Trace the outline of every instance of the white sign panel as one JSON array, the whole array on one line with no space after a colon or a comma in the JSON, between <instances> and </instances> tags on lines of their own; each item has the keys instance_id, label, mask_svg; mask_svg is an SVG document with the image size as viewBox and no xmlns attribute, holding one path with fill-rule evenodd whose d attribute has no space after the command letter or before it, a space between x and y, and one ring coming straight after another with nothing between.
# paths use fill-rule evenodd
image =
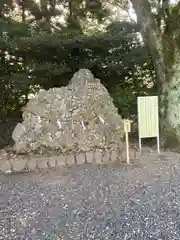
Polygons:
<instances>
[{"instance_id":1,"label":"white sign panel","mask_svg":"<svg viewBox=\"0 0 180 240\"><path fill-rule=\"evenodd\" d=\"M139 136L139 140L140 150L141 148L141 138L149 138L156 137L157 139L158 151L159 153L159 118L158 101L158 97L156 96L148 96L146 97L138 97L138 124Z\"/></svg>"}]
</instances>

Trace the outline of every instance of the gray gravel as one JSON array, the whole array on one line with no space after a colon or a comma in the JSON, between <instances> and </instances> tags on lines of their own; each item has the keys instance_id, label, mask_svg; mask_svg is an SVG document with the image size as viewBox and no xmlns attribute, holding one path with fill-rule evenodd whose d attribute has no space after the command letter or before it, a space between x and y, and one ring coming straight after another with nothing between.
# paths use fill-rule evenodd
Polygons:
<instances>
[{"instance_id":1,"label":"gray gravel","mask_svg":"<svg viewBox=\"0 0 180 240\"><path fill-rule=\"evenodd\" d=\"M26 239L31 240L51 239L55 240L66 239L78 240L83 239L88 240L92 239L101 240L110 239L131 240L144 240L148 239L159 240L180 240L180 165L179 156L174 154L167 154L158 158L154 155L147 157L139 163L132 166L106 167L97 168L89 165L63 170L59 170L43 173L20 174L5 176L0 176L0 239L14 240Z\"/></svg>"}]
</instances>

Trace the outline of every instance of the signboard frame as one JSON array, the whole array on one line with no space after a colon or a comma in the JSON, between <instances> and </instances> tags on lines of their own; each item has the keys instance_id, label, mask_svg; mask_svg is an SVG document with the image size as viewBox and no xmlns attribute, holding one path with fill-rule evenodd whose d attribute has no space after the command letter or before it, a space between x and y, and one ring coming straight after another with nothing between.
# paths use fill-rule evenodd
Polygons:
<instances>
[{"instance_id":1,"label":"signboard frame","mask_svg":"<svg viewBox=\"0 0 180 240\"><path fill-rule=\"evenodd\" d=\"M158 96L140 96L137 98L138 118L138 124L139 146L140 152L142 149L142 138L157 138L157 152L160 153L159 126L159 113L158 100Z\"/></svg>"}]
</instances>

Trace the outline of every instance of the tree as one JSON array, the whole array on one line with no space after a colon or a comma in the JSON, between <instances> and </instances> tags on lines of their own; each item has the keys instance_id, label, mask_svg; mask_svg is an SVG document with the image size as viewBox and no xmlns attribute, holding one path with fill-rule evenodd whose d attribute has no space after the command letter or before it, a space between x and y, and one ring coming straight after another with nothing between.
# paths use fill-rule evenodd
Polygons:
<instances>
[{"instance_id":1,"label":"tree","mask_svg":"<svg viewBox=\"0 0 180 240\"><path fill-rule=\"evenodd\" d=\"M56 50L62 46L61 42L70 39L78 34L82 26L75 28L73 21L77 20L77 23L81 23L81 20L86 18L86 15L90 12L92 18L100 20L107 15L105 9L102 11L100 2L96 0L96 9L94 9L92 4L87 1L83 7L76 3L81 3L84 1L70 0L68 5L66 0L43 0L39 1L31 0L2 0L0 3L0 63L0 115L0 119L6 118L9 113L11 114L13 110L17 110L18 114L21 107L27 100L27 96L31 86L43 82L44 85L54 86L50 83L52 79L62 76L62 70L60 73L60 64L64 65L65 62L57 60L57 62L53 61L53 57L51 52L49 62L45 57L40 63L36 59L36 55L42 55L36 48L33 51L33 46L38 44L39 47L42 44L42 54L45 49L47 57L49 48L55 43ZM58 17L63 17L65 20L65 25L59 23ZM52 41L52 45L50 43L43 45L44 39ZM44 63L47 71L43 71L42 66L42 62ZM35 58L31 58L30 49L33 53ZM64 11L60 9L60 5L64 10ZM73 16L78 16L74 20ZM68 71L68 66L64 72ZM77 4L77 6L73 8L74 5ZM64 52L62 48L60 52ZM67 60L68 55L65 55ZM67 77L66 73L64 77ZM84 34L80 31L82 35Z\"/></svg>"},{"instance_id":2,"label":"tree","mask_svg":"<svg viewBox=\"0 0 180 240\"><path fill-rule=\"evenodd\" d=\"M174 5L171 5L169 0L165 0L161 1L157 0L131 0L132 5L135 10L137 16L138 22L140 25L142 34L144 41L147 45L151 54L156 74L159 93L160 99L160 107L161 127L166 145L173 144L180 144L180 43L179 45L180 35L179 31L180 23L180 1Z\"/></svg>"},{"instance_id":3,"label":"tree","mask_svg":"<svg viewBox=\"0 0 180 240\"><path fill-rule=\"evenodd\" d=\"M134 114L136 109L136 96L141 92L143 94L152 89L146 87L148 86L147 76L151 82L154 76L153 75L151 59L146 49L137 38L138 27L136 25L125 22L109 24L105 32L100 32L96 35L74 34L70 31L59 33L39 35L22 39L18 50L19 54L28 56L28 65L31 66L31 79L34 79L34 83L46 89L54 87L61 87L62 85L66 85L74 73L81 68L87 68L91 70L96 77L102 80L102 82L113 96L116 104L119 107L121 115L125 116ZM127 92L129 97L127 100Z\"/></svg>"},{"instance_id":4,"label":"tree","mask_svg":"<svg viewBox=\"0 0 180 240\"><path fill-rule=\"evenodd\" d=\"M102 1L98 0L94 1L70 0L68 5L66 0L48 0L44 1L26 0L6 0L0 7L1 16L0 17L0 62L0 120L20 115L20 108L27 102L29 93L37 90L37 88L43 88L48 89L54 87L60 87L67 84L75 72L81 68L89 68L97 78L99 78L109 91L114 99L115 104L119 109L120 114L124 117L135 114L136 108L136 96L140 94L148 94L149 91L154 91L154 85L149 89L147 79L154 83L154 77L151 58L145 46L136 38L140 28L135 24L131 24L126 22L113 22L107 26L108 20L108 11ZM103 29L97 29L97 25L106 19ZM63 16L64 22L60 23L58 18ZM107 0L114 4L117 0ZM96 27L91 27L95 21Z\"/></svg>"}]
</instances>

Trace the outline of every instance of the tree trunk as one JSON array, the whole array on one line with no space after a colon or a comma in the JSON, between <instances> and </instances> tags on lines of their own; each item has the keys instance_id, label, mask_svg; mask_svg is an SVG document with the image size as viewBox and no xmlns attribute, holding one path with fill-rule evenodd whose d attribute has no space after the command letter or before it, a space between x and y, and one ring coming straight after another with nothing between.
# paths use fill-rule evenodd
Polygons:
<instances>
[{"instance_id":1,"label":"tree trunk","mask_svg":"<svg viewBox=\"0 0 180 240\"><path fill-rule=\"evenodd\" d=\"M78 12L80 4L81 6L82 0L74 1L76 0L68 0L69 15L68 19L68 23L71 28L76 30L80 32L81 34L82 32L82 30L81 25L79 19Z\"/></svg>"},{"instance_id":2,"label":"tree trunk","mask_svg":"<svg viewBox=\"0 0 180 240\"><path fill-rule=\"evenodd\" d=\"M163 135L165 142L166 147L175 147L179 146L180 142L180 52L178 51L177 50L173 59L172 58L173 62L174 63L169 66L169 70L170 74L168 74L168 78L169 77L166 81L162 83L162 87L161 102L160 108L161 112L161 116L160 127L162 124Z\"/></svg>"},{"instance_id":3,"label":"tree trunk","mask_svg":"<svg viewBox=\"0 0 180 240\"><path fill-rule=\"evenodd\" d=\"M180 144L180 52L178 48L172 48L173 53L171 57L168 62L169 63L165 62L165 53L166 49L163 44L164 44L164 38L163 34L158 27L157 23L153 17L150 4L148 0L131 0L132 5L135 10L137 16L138 22L140 25L143 38L149 49L153 60L154 66L156 72L157 82L160 102L160 123L161 135L163 138L166 147L171 147L175 147ZM174 46L174 43L171 44Z\"/></svg>"}]
</instances>

